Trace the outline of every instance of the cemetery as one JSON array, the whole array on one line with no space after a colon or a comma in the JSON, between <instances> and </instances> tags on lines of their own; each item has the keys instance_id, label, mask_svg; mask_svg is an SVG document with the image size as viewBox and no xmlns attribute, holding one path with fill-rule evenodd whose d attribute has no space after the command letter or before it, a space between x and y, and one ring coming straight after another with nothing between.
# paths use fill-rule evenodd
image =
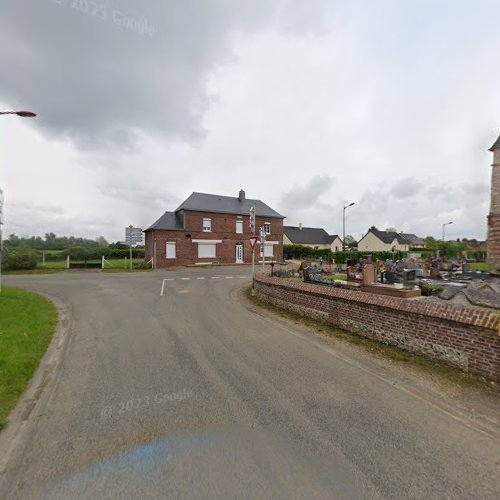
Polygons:
<instances>
[{"instance_id":1,"label":"cemetery","mask_svg":"<svg viewBox=\"0 0 500 500\"><path fill-rule=\"evenodd\" d=\"M255 281L255 294L261 300L305 317L403 349L500 383L500 276L494 273L472 272L466 262L427 258L423 259L413 256L398 260L374 260L367 256L358 262L349 261L341 266L316 260L303 261L298 265L288 262L271 266L270 272L258 272Z\"/></svg>"}]
</instances>

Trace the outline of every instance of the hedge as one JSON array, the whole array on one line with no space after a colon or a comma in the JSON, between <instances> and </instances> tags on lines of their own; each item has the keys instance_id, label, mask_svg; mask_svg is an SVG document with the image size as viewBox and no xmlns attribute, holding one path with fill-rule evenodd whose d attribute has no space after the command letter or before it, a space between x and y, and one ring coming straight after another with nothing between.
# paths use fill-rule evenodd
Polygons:
<instances>
[{"instance_id":1,"label":"hedge","mask_svg":"<svg viewBox=\"0 0 500 500\"><path fill-rule=\"evenodd\" d=\"M355 262L359 262L361 258L371 255L374 260L377 259L387 260L392 259L399 260L405 257L407 252L398 251L393 253L388 251L372 252L347 251L333 252L329 249L317 249L301 245L284 245L284 259L304 259L319 258L321 257L328 262L334 262L340 264L344 263L349 259Z\"/></svg>"},{"instance_id":2,"label":"hedge","mask_svg":"<svg viewBox=\"0 0 500 500\"><path fill-rule=\"evenodd\" d=\"M17 270L24 270L35 269L37 265L37 261L39 260L37 252L32 250L24 249L9 249L7 254L6 265L8 269Z\"/></svg>"},{"instance_id":3,"label":"hedge","mask_svg":"<svg viewBox=\"0 0 500 500\"><path fill-rule=\"evenodd\" d=\"M94 260L99 259L103 256L108 259L113 258L124 258L130 256L130 249L113 249L105 247L95 248L74 247L69 249L68 249L61 252L61 258L65 258L69 256L71 260ZM132 257L137 259L144 258L145 254L144 248L132 248Z\"/></svg>"}]
</instances>

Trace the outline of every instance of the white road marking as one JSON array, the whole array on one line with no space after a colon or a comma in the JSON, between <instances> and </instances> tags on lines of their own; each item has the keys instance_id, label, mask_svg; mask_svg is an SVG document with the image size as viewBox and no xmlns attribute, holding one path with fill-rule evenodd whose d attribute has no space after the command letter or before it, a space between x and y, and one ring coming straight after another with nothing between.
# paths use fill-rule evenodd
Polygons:
<instances>
[{"instance_id":1,"label":"white road marking","mask_svg":"<svg viewBox=\"0 0 500 500\"><path fill-rule=\"evenodd\" d=\"M199 277L196 279L200 280L204 280L206 278L204 277Z\"/></svg>"},{"instance_id":2,"label":"white road marking","mask_svg":"<svg viewBox=\"0 0 500 500\"><path fill-rule=\"evenodd\" d=\"M182 277L181 280L190 280L190 278L188 277Z\"/></svg>"},{"instance_id":3,"label":"white road marking","mask_svg":"<svg viewBox=\"0 0 500 500\"><path fill-rule=\"evenodd\" d=\"M218 279L221 277L217 276L212 276L211 279Z\"/></svg>"},{"instance_id":4,"label":"white road marking","mask_svg":"<svg viewBox=\"0 0 500 500\"><path fill-rule=\"evenodd\" d=\"M238 278L242 279L246 279L250 277L244 276L238 276Z\"/></svg>"},{"instance_id":5,"label":"white road marking","mask_svg":"<svg viewBox=\"0 0 500 500\"><path fill-rule=\"evenodd\" d=\"M225 276L226 279L231 279L234 277L232 276Z\"/></svg>"},{"instance_id":6,"label":"white road marking","mask_svg":"<svg viewBox=\"0 0 500 500\"><path fill-rule=\"evenodd\" d=\"M163 297L164 291L165 281L167 281L167 279L163 279L162 284L160 296Z\"/></svg>"},{"instance_id":7,"label":"white road marking","mask_svg":"<svg viewBox=\"0 0 500 500\"><path fill-rule=\"evenodd\" d=\"M173 281L176 279L174 278L167 278L162 281Z\"/></svg>"}]
</instances>

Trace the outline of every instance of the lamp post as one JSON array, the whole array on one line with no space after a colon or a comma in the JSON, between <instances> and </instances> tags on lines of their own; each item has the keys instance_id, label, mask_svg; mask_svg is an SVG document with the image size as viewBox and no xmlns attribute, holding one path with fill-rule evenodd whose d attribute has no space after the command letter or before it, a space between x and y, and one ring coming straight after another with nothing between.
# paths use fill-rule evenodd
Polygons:
<instances>
[{"instance_id":1,"label":"lamp post","mask_svg":"<svg viewBox=\"0 0 500 500\"><path fill-rule=\"evenodd\" d=\"M448 224L449 225L454 223L451 221L443 224L442 225L442 235L443 253L443 258L445 254L445 228Z\"/></svg>"},{"instance_id":2,"label":"lamp post","mask_svg":"<svg viewBox=\"0 0 500 500\"><path fill-rule=\"evenodd\" d=\"M345 213L346 209L354 205L355 203L353 202L343 207L343 235L342 248L344 252L346 247L345 242Z\"/></svg>"},{"instance_id":3,"label":"lamp post","mask_svg":"<svg viewBox=\"0 0 500 500\"><path fill-rule=\"evenodd\" d=\"M3 223L2 216L3 194L0 189L0 294L2 290L2 276L1 274L2 268L3 240L2 235L2 225ZM36 117L36 114L30 111L24 111L20 110L18 111L0 111L0 115L16 115L22 117Z\"/></svg>"}]
</instances>

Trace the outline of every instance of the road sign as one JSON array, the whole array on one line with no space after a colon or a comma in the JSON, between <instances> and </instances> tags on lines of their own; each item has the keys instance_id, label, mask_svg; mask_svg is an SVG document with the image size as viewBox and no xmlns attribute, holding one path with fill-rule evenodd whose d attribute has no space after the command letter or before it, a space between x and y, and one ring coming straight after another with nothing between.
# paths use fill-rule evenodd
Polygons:
<instances>
[{"instance_id":1,"label":"road sign","mask_svg":"<svg viewBox=\"0 0 500 500\"><path fill-rule=\"evenodd\" d=\"M252 250L254 249L256 244L258 240L258 237L254 236L249 239L250 245Z\"/></svg>"},{"instance_id":2,"label":"road sign","mask_svg":"<svg viewBox=\"0 0 500 500\"><path fill-rule=\"evenodd\" d=\"M143 233L141 228L130 227L126 227L128 228L125 228L125 243L131 246L138 244L142 244L143 242Z\"/></svg>"}]
</instances>

